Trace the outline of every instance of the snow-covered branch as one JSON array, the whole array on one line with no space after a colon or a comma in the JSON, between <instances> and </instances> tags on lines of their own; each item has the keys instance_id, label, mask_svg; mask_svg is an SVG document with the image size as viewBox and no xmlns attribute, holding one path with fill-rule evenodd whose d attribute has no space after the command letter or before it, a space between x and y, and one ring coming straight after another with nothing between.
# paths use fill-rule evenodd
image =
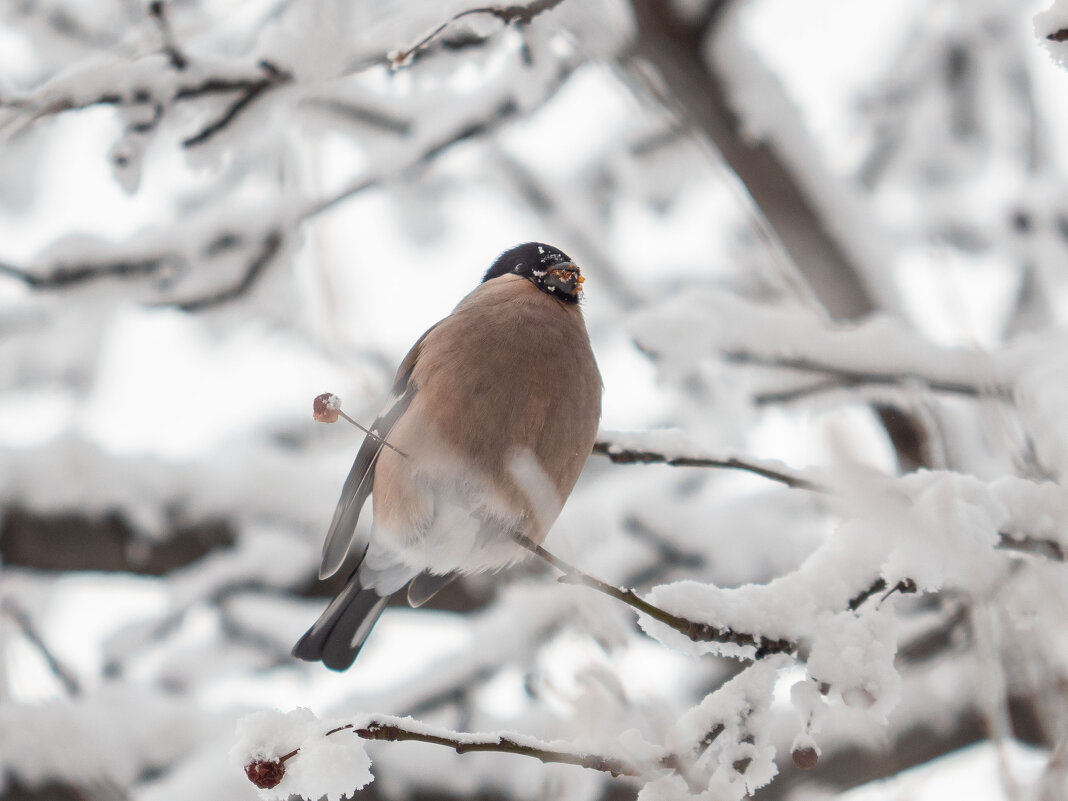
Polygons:
<instances>
[{"instance_id":1,"label":"snow-covered branch","mask_svg":"<svg viewBox=\"0 0 1068 801\"><path fill-rule=\"evenodd\" d=\"M625 604L684 635L695 642L711 642L729 644L743 647L745 655L751 654L753 659L760 659L773 654L789 653L797 650L797 644L781 638L775 639L734 630L729 627L697 622L671 613L642 598L632 589L615 587L580 570L555 556L526 537L517 536L518 543L562 572L561 581L586 586Z\"/></svg>"}]
</instances>

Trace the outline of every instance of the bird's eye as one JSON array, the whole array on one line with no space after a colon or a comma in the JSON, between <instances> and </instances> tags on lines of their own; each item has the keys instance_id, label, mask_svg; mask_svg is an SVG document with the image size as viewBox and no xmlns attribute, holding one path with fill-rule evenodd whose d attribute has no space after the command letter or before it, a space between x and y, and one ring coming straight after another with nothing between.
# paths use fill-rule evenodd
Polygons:
<instances>
[{"instance_id":1,"label":"bird's eye","mask_svg":"<svg viewBox=\"0 0 1068 801\"><path fill-rule=\"evenodd\" d=\"M520 272L523 268L526 265L523 263L518 263L514 268L513 272Z\"/></svg>"}]
</instances>

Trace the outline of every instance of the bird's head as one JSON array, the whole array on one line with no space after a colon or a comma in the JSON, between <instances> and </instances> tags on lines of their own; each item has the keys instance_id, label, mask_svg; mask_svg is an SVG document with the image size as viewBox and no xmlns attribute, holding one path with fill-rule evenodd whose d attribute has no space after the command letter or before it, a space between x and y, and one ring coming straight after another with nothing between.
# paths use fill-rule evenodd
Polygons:
<instances>
[{"instance_id":1,"label":"bird's head","mask_svg":"<svg viewBox=\"0 0 1068 801\"><path fill-rule=\"evenodd\" d=\"M555 247L537 242L529 242L514 247L501 254L483 278L483 283L505 275L517 275L531 281L537 288L549 295L567 303L577 303L581 296L584 279L578 266L564 253Z\"/></svg>"}]
</instances>

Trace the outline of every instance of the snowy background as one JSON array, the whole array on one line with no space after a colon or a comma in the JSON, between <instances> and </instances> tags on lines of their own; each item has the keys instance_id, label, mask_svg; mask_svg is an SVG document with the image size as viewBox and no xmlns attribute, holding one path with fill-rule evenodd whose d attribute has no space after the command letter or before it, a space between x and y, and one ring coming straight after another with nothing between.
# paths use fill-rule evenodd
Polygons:
<instances>
[{"instance_id":1,"label":"snowy background","mask_svg":"<svg viewBox=\"0 0 1068 801\"><path fill-rule=\"evenodd\" d=\"M0 799L256 799L242 765L300 749L274 793L392 799L822 799L1068 799L1068 195L1068 3L1045 0L539 0L525 6L338 0L0 0ZM408 346L473 287L500 251L528 239L553 243L575 258L587 277L585 315L606 387L600 444L546 544L556 555L685 619L731 634L699 642L536 563L456 583L424 609L389 607L353 669L340 676L288 656L333 589L315 581L321 540L361 433L311 421L311 398L334 391L357 420L371 421ZM624 765L626 774L542 762L522 753L456 753L446 744L375 742L327 730L352 723L356 731L386 725L469 744L498 738Z\"/></svg>"}]
</instances>

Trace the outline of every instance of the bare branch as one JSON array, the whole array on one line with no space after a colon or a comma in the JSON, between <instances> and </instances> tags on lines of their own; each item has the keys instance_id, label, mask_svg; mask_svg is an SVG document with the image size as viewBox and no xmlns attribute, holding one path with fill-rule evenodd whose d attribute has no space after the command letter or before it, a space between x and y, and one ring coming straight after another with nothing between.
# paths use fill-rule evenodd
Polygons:
<instances>
[{"instance_id":1,"label":"bare branch","mask_svg":"<svg viewBox=\"0 0 1068 801\"><path fill-rule=\"evenodd\" d=\"M710 34L723 18L727 3L713 3L708 20L691 20L671 3L660 0L632 0L638 32L629 60L631 69L641 77L634 61L643 60L652 65L663 81L662 98L677 108L685 119L714 143L731 169L735 172L824 306L838 319L860 317L875 308L875 301L864 282L862 269L825 219L825 215L779 151L766 141L746 136L729 98L724 78L704 58Z\"/></svg>"},{"instance_id":2,"label":"bare branch","mask_svg":"<svg viewBox=\"0 0 1068 801\"><path fill-rule=\"evenodd\" d=\"M167 16L167 10L164 0L153 0L149 3L148 11L158 27L164 50L172 67L177 70L183 70L188 66L189 60L176 44L170 22Z\"/></svg>"},{"instance_id":3,"label":"bare branch","mask_svg":"<svg viewBox=\"0 0 1068 801\"><path fill-rule=\"evenodd\" d=\"M593 453L607 457L615 464L662 464L685 467L707 467L739 470L755 474L783 484L789 487L814 491L826 492L825 488L804 478L734 457L718 458L709 457L671 456L651 451L623 448L611 442L599 441L594 444Z\"/></svg>"},{"instance_id":4,"label":"bare branch","mask_svg":"<svg viewBox=\"0 0 1068 801\"><path fill-rule=\"evenodd\" d=\"M28 613L12 598L4 598L0 604L0 610L13 620L26 638L36 649L45 661L51 671L61 683L69 696L79 696L82 691L80 683L73 671L64 665L54 654L36 628Z\"/></svg>"}]
</instances>

